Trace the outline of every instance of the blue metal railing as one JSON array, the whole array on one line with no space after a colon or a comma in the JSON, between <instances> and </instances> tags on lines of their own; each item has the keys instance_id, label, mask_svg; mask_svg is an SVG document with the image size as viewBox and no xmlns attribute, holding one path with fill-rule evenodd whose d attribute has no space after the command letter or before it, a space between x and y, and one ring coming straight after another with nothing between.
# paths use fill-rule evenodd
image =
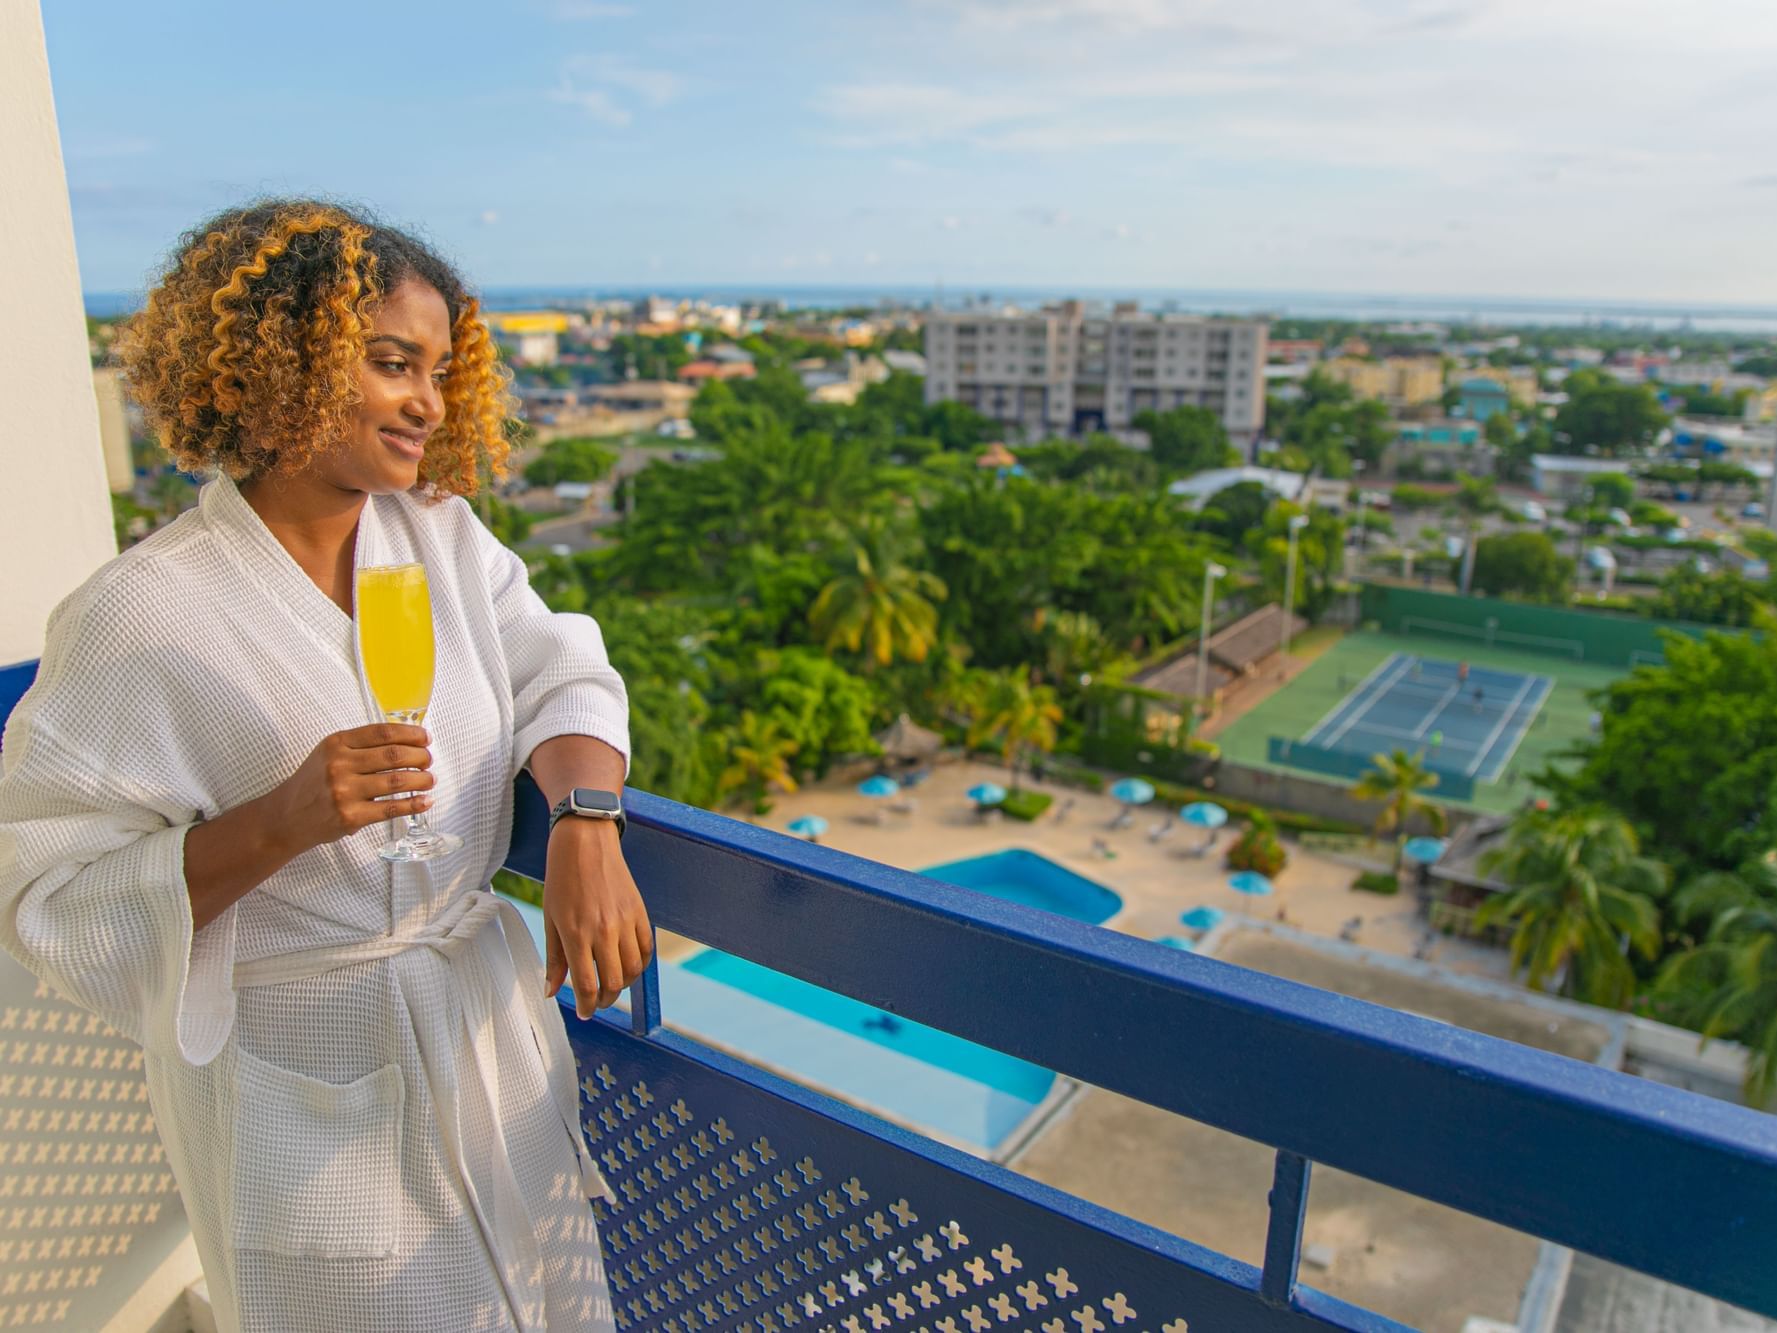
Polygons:
<instances>
[{"instance_id":1,"label":"blue metal railing","mask_svg":"<svg viewBox=\"0 0 1777 1333\"><path fill-rule=\"evenodd\" d=\"M579 1061L588 1131L618 1198L600 1211L609 1273L624 1330L914 1329L975 1333L1019 1319L1045 1333L1092 1333L1102 1328L1184 1333L1190 1328L1382 1330L1399 1326L1295 1283L1311 1163L1321 1162L1777 1317L1777 1118L999 901L634 791L627 851L656 925L865 1002L1278 1149L1264 1262L1258 1269L1096 1207L812 1093L663 1029L656 970L637 983L630 1020L566 1018ZM510 868L540 878L546 840L544 803L528 777L520 777ZM31 677L27 664L1 672L0 721Z\"/></svg>"},{"instance_id":2,"label":"blue metal railing","mask_svg":"<svg viewBox=\"0 0 1777 1333\"><path fill-rule=\"evenodd\" d=\"M769 1089L777 1115L852 1127L854 1154L864 1142L895 1147L1045 1217L1024 1243L1069 1252L1091 1241L1171 1265L1179 1318L1213 1327L1211 1310L1239 1311L1238 1327L1391 1327L1388 1322L1295 1285L1309 1164L1317 1161L1777 1317L1777 1117L1051 916L636 792L627 851L656 925L892 1012L1279 1149L1264 1269L1258 1272L878 1123L662 1031L654 977L641 982L630 1033L604 1018L568 1024L585 1064L670 1058L675 1078L716 1080L699 1091L706 1104ZM533 877L542 872L542 800L523 777L510 867ZM666 1328L670 1305L637 1316L631 1327Z\"/></svg>"}]
</instances>

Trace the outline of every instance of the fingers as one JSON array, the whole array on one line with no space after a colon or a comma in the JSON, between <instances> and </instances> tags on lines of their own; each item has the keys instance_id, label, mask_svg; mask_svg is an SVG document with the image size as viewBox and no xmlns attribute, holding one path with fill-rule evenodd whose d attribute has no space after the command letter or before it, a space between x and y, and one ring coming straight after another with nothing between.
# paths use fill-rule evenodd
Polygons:
<instances>
[{"instance_id":1,"label":"fingers","mask_svg":"<svg viewBox=\"0 0 1777 1333\"><path fill-rule=\"evenodd\" d=\"M386 722L370 724L338 733L348 749L373 749L390 745L424 747L430 744L429 735L424 728L416 725Z\"/></svg>"},{"instance_id":2,"label":"fingers","mask_svg":"<svg viewBox=\"0 0 1777 1333\"><path fill-rule=\"evenodd\" d=\"M604 932L593 943L593 952L600 984L597 993L597 1008L602 1009L610 1007L618 1000L626 984L617 935L613 932Z\"/></svg>"},{"instance_id":3,"label":"fingers","mask_svg":"<svg viewBox=\"0 0 1777 1333\"><path fill-rule=\"evenodd\" d=\"M588 941L564 941L568 954L577 1014L582 1019L588 1019L599 1005L599 973Z\"/></svg>"},{"instance_id":4,"label":"fingers","mask_svg":"<svg viewBox=\"0 0 1777 1333\"><path fill-rule=\"evenodd\" d=\"M546 917L545 922L546 950L546 978L545 997L552 997L556 995L567 975L568 967L559 932Z\"/></svg>"},{"instance_id":5,"label":"fingers","mask_svg":"<svg viewBox=\"0 0 1777 1333\"><path fill-rule=\"evenodd\" d=\"M634 932L627 929L620 929L617 936L617 946L620 970L619 980L623 988L630 986L640 975L643 969L640 952L637 946Z\"/></svg>"},{"instance_id":6,"label":"fingers","mask_svg":"<svg viewBox=\"0 0 1777 1333\"><path fill-rule=\"evenodd\" d=\"M653 957L655 944L654 933L645 916L634 923L634 937L636 942L639 962L634 975L638 976L649 966Z\"/></svg>"}]
</instances>

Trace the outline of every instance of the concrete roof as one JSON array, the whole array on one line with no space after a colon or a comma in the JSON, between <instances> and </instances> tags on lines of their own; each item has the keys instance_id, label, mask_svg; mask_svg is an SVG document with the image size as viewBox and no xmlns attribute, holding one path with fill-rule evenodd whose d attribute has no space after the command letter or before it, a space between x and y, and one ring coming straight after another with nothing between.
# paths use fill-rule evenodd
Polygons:
<instances>
[{"instance_id":1,"label":"concrete roof","mask_svg":"<svg viewBox=\"0 0 1777 1333\"><path fill-rule=\"evenodd\" d=\"M1168 487L1170 494L1188 497L1199 504L1223 490L1241 483L1257 483L1285 499L1294 499L1300 492L1305 480L1305 474L1253 466L1242 466L1209 470L1174 482Z\"/></svg>"}]
</instances>

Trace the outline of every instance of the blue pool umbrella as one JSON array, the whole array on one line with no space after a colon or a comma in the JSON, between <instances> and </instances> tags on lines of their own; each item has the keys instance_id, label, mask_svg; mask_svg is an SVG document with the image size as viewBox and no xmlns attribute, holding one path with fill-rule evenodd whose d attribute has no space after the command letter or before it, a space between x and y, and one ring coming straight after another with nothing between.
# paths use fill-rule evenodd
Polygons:
<instances>
[{"instance_id":1,"label":"blue pool umbrella","mask_svg":"<svg viewBox=\"0 0 1777 1333\"><path fill-rule=\"evenodd\" d=\"M1180 808L1179 816L1184 822L1205 829L1216 829L1225 825L1229 818L1228 810L1218 805L1210 802L1196 802Z\"/></svg>"},{"instance_id":2,"label":"blue pool umbrella","mask_svg":"<svg viewBox=\"0 0 1777 1333\"><path fill-rule=\"evenodd\" d=\"M1153 785L1145 780L1137 778L1124 778L1112 785L1109 794L1118 801L1127 805L1143 805L1154 799L1155 791Z\"/></svg>"},{"instance_id":3,"label":"blue pool umbrella","mask_svg":"<svg viewBox=\"0 0 1777 1333\"><path fill-rule=\"evenodd\" d=\"M1252 871L1242 871L1230 876L1229 883L1231 887L1242 894L1257 896L1267 895L1273 892L1273 885L1270 879L1262 874Z\"/></svg>"},{"instance_id":4,"label":"blue pool umbrella","mask_svg":"<svg viewBox=\"0 0 1777 1333\"><path fill-rule=\"evenodd\" d=\"M983 805L992 805L997 804L1005 799L1007 792L1005 788L995 783L983 782L970 788L966 794L969 799Z\"/></svg>"},{"instance_id":5,"label":"blue pool umbrella","mask_svg":"<svg viewBox=\"0 0 1777 1333\"><path fill-rule=\"evenodd\" d=\"M1219 909L1207 906L1197 906L1183 913L1180 918L1180 923L1190 928L1207 931L1213 928L1221 922L1225 914Z\"/></svg>"},{"instance_id":6,"label":"blue pool umbrella","mask_svg":"<svg viewBox=\"0 0 1777 1333\"><path fill-rule=\"evenodd\" d=\"M862 795L877 799L895 796L901 787L894 779L879 774L866 779L859 784L858 790Z\"/></svg>"},{"instance_id":7,"label":"blue pool umbrella","mask_svg":"<svg viewBox=\"0 0 1777 1333\"><path fill-rule=\"evenodd\" d=\"M1403 850L1407 858L1426 864L1435 863L1442 856L1448 845L1446 840L1434 837L1422 836L1409 839L1404 845Z\"/></svg>"},{"instance_id":8,"label":"blue pool umbrella","mask_svg":"<svg viewBox=\"0 0 1777 1333\"><path fill-rule=\"evenodd\" d=\"M794 834L807 837L817 837L826 832L828 828L828 820L817 815L805 815L792 820L787 826L789 831Z\"/></svg>"}]
</instances>

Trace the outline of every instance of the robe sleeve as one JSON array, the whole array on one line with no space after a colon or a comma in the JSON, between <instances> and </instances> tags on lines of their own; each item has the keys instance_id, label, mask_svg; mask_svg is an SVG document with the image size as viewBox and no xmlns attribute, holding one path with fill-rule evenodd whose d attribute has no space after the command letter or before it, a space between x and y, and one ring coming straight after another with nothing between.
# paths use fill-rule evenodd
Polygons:
<instances>
[{"instance_id":1,"label":"robe sleeve","mask_svg":"<svg viewBox=\"0 0 1777 1333\"><path fill-rule=\"evenodd\" d=\"M603 741L624 757L626 774L630 753L627 691L620 675L611 665L597 621L584 614L552 612L531 587L524 561L492 535L470 511L469 518L490 586L496 621L510 675L514 709L514 777L540 743L560 735L584 735Z\"/></svg>"},{"instance_id":2,"label":"robe sleeve","mask_svg":"<svg viewBox=\"0 0 1777 1333\"><path fill-rule=\"evenodd\" d=\"M38 679L9 718L0 753L0 945L52 987L157 1055L200 1065L216 1057L233 1027L234 908L195 935L183 863L184 836L202 815L189 765L182 762L151 655L118 646L129 641L129 626L107 626L78 592L53 617Z\"/></svg>"}]
</instances>

